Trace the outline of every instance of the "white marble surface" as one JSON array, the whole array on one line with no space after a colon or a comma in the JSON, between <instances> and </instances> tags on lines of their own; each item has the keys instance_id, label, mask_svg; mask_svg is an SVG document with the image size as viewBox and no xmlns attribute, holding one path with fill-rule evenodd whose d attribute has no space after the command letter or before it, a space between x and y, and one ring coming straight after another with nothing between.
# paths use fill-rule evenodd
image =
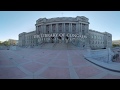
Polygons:
<instances>
[{"instance_id":1,"label":"white marble surface","mask_svg":"<svg viewBox=\"0 0 120 90\"><path fill-rule=\"evenodd\" d=\"M108 49L98 50L93 50L87 49L87 52L84 56L88 58L91 58L95 60L104 62L109 63L107 62L112 62L112 57L114 54L110 49L109 47Z\"/></svg>"}]
</instances>

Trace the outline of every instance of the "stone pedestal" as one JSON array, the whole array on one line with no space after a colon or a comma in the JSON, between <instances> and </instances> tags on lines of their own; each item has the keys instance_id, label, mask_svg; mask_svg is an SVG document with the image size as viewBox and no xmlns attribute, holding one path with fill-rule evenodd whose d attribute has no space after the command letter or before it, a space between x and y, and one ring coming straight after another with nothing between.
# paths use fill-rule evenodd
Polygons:
<instances>
[{"instance_id":1,"label":"stone pedestal","mask_svg":"<svg viewBox=\"0 0 120 90\"><path fill-rule=\"evenodd\" d=\"M114 54L109 47L108 49L107 47L108 53L108 62L112 62L112 58Z\"/></svg>"}]
</instances>

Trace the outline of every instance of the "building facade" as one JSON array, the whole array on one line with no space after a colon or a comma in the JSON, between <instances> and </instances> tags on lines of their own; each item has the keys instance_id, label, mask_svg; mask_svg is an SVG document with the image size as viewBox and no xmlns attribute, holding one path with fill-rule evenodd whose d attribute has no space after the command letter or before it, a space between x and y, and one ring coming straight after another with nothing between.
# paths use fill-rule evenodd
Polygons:
<instances>
[{"instance_id":1,"label":"building facade","mask_svg":"<svg viewBox=\"0 0 120 90\"><path fill-rule=\"evenodd\" d=\"M18 45L18 40L10 39L8 41L9 45Z\"/></svg>"},{"instance_id":2,"label":"building facade","mask_svg":"<svg viewBox=\"0 0 120 90\"><path fill-rule=\"evenodd\" d=\"M83 16L78 16L74 18L72 17L60 17L47 19L45 18L41 18L37 20L35 26L36 26L36 30L28 33L24 32L20 34L19 35L19 45L22 46L37 46L41 44L42 43L72 43L77 46L81 47L94 49L103 48L112 47L112 35L110 33L104 32L100 32L89 29L89 19ZM39 36L39 38L34 38L34 35L40 35L43 34L56 34L56 36L46 37ZM78 34L82 36L86 36L86 38L76 37L71 37L72 34ZM60 36L61 33L65 35L64 36Z\"/></svg>"}]
</instances>

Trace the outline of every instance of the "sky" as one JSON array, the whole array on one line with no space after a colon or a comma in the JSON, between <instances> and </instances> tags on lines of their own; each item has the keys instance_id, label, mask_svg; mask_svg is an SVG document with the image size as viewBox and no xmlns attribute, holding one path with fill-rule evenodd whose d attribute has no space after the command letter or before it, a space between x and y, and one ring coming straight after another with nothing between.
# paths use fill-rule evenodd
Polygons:
<instances>
[{"instance_id":1,"label":"sky","mask_svg":"<svg viewBox=\"0 0 120 90\"><path fill-rule=\"evenodd\" d=\"M89 23L89 29L91 29L102 32L108 32L112 34L112 40L120 40L120 31L119 33L120 27L120 11L0 11L0 41L4 41L10 39L14 39L18 40L18 35L23 32L27 32L34 31L36 29L35 26L36 20L40 18L46 18L63 17L69 17L84 16L88 18L89 18L90 25Z\"/></svg>"}]
</instances>

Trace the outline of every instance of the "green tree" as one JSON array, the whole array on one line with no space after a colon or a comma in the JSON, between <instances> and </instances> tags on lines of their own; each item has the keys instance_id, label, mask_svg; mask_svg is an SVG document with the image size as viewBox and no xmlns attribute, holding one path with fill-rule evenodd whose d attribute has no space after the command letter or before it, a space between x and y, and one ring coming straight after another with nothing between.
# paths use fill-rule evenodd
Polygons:
<instances>
[{"instance_id":1,"label":"green tree","mask_svg":"<svg viewBox=\"0 0 120 90\"><path fill-rule=\"evenodd\" d=\"M3 44L3 45L8 46L10 45L8 41L4 41Z\"/></svg>"},{"instance_id":2,"label":"green tree","mask_svg":"<svg viewBox=\"0 0 120 90\"><path fill-rule=\"evenodd\" d=\"M112 44L113 48L114 47L120 46L119 44Z\"/></svg>"}]
</instances>

